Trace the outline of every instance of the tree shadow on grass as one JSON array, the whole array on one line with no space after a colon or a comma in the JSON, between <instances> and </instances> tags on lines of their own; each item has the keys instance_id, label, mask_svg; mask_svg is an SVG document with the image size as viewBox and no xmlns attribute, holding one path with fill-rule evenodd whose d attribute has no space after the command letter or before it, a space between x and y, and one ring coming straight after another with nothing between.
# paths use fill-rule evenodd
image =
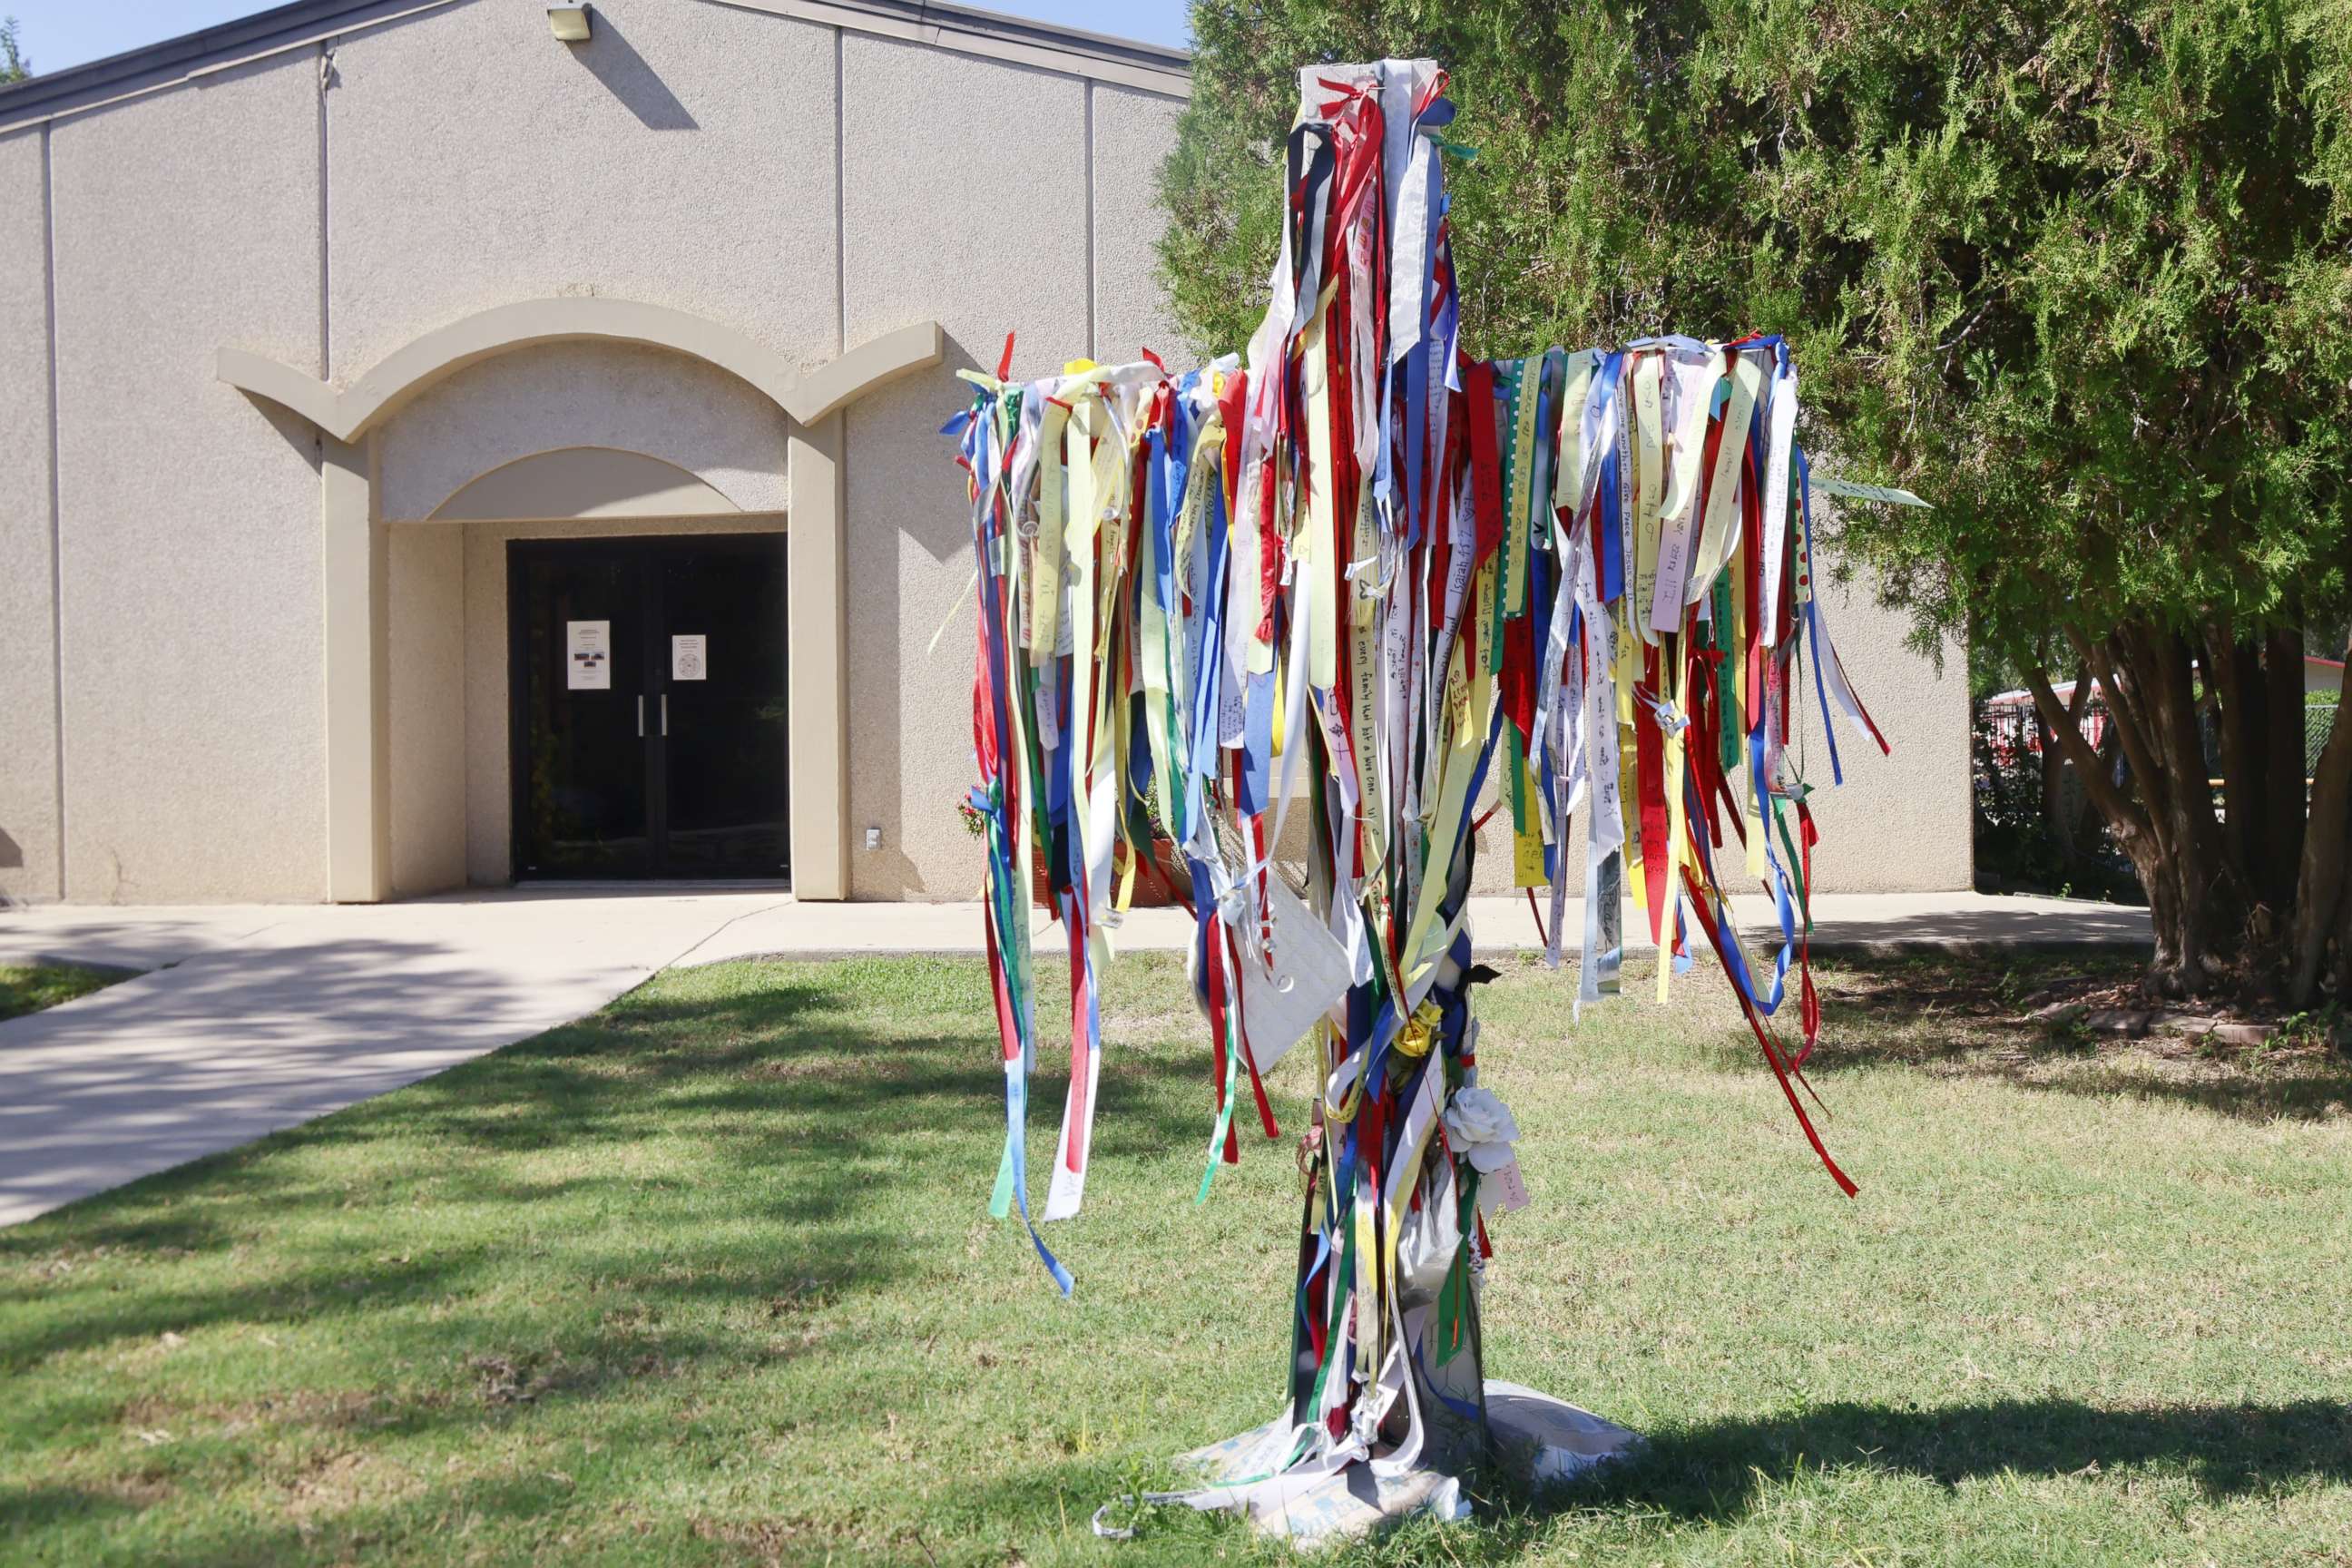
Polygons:
<instances>
[{"instance_id":1,"label":"tree shadow on grass","mask_svg":"<svg viewBox=\"0 0 2352 1568\"><path fill-rule=\"evenodd\" d=\"M971 1210L980 1216L1002 1133L1004 1083L992 1017L982 1008L966 1026L958 995L937 996L873 1026L875 999L844 980L842 965L764 964L751 987L712 997L656 989L375 1100L94 1196L0 1233L0 1370L30 1370L53 1355L236 1323L355 1322L425 1301L463 1301L507 1267L493 1242L399 1244L405 1209L491 1213L497 1235L519 1223L562 1225L579 1201L632 1219L612 1248L569 1246L572 1270L656 1309L694 1300L777 1300L819 1289L828 1297L878 1291L943 1263L898 1232L877 1198L895 1182L915 1189L943 1179L941 1164L908 1165L903 1142L909 1131L948 1130L969 1144ZM1193 1070L1173 1059L1128 1052L1101 1079L1101 1121L1120 1131L1116 1146L1189 1146L1201 1129L1160 1086ZM763 1227L759 1247L698 1236L710 1216L697 1186L726 1190L732 1220ZM420 1354L496 1327L460 1315L383 1331L415 1334ZM688 1166L631 1176L614 1168L656 1140L690 1142ZM188 1280L176 1265L238 1248L251 1258L232 1283ZM113 1272L108 1288L78 1287L72 1269L102 1259ZM567 1168L553 1175L518 1163L551 1156ZM679 1345L678 1354L726 1354L725 1345Z\"/></svg>"},{"instance_id":2,"label":"tree shadow on grass","mask_svg":"<svg viewBox=\"0 0 2352 1568\"><path fill-rule=\"evenodd\" d=\"M670 1423L670 1407L713 1385L805 1356L854 1358L896 1352L857 1304L954 1276L967 1252L903 1221L908 1201L957 1231L981 1222L1003 1132L1003 1078L985 991L918 973L904 1005L865 989L856 965L791 965L650 988L593 1016L334 1115L100 1195L0 1234L0 1375L39 1397L22 1436L76 1453L132 1453L0 1487L0 1509L34 1544L110 1525L170 1492L202 1492L205 1446L230 1456L282 1436L398 1468L376 1439L473 1438L569 1406L612 1430ZM567 1484L436 1479L412 1500L363 1504L309 1528L191 1520L152 1561L197 1563L314 1557L344 1544L428 1536L457 1510L541 1519L572 1503ZM1201 1133L1195 1055L1155 1044L1123 1052L1101 1079L1102 1123L1142 1147L1192 1146ZM382 1376L347 1390L258 1369L187 1378L161 1359L174 1337L204 1352L280 1324L362 1344ZM84 1352L158 1359L136 1390L51 1363ZM118 1448L127 1428L170 1427L189 1448ZM646 1394L646 1380L677 1380L674 1394ZM1040 1098L1061 1086L1048 1065Z\"/></svg>"},{"instance_id":3,"label":"tree shadow on grass","mask_svg":"<svg viewBox=\"0 0 2352 1568\"><path fill-rule=\"evenodd\" d=\"M1554 1518L1596 1513L1659 1518L1688 1525L1733 1524L1769 1500L1771 1489L1821 1476L1911 1477L1949 1490L1974 1479L2011 1477L2077 1479L2093 1486L2108 1471L2181 1478L2209 1500L2256 1496L2317 1483L2352 1486L2352 1406L2334 1400L2112 1408L2062 1397L1940 1406L1831 1403L1781 1414L1707 1421L1652 1432L1633 1455L1573 1481L1538 1489L1504 1476L1475 1489L1493 1529L1480 1532L1478 1558L1505 1561L1544 1536Z\"/></svg>"},{"instance_id":4,"label":"tree shadow on grass","mask_svg":"<svg viewBox=\"0 0 2352 1568\"><path fill-rule=\"evenodd\" d=\"M2112 1408L2062 1397L1916 1408L1836 1402L1784 1414L1700 1423L1649 1435L1639 1458L1550 1495L1589 1505L1598 1500L1641 1504L1688 1518L1729 1518L1746 1510L1759 1487L1808 1471L1843 1467L1919 1477L1950 1488L1969 1479L1998 1475L2090 1476L2116 1468L2148 1469L2185 1476L2208 1497L2235 1496L2311 1480L2352 1484L2352 1407L2335 1400Z\"/></svg>"},{"instance_id":5,"label":"tree shadow on grass","mask_svg":"<svg viewBox=\"0 0 2352 1568\"><path fill-rule=\"evenodd\" d=\"M2242 1121L2324 1120L2352 1105L2352 1059L2320 1047L2262 1050L2219 1049L2181 1036L2158 1035L2138 1040L2073 1034L2028 1017L2052 983L2074 979L2117 983L2137 977L2141 963L2126 954L2021 954L1843 957L1816 969L1823 1005L1820 1048L1804 1066L1808 1075L1822 1079L1857 1068L1913 1067L1950 1077L1996 1080L2028 1089L2098 1098L2123 1096L2181 1104ZM1741 1058L1753 1060L1753 1047L1741 1046Z\"/></svg>"},{"instance_id":6,"label":"tree shadow on grass","mask_svg":"<svg viewBox=\"0 0 2352 1568\"><path fill-rule=\"evenodd\" d=\"M1976 1479L2018 1476L2084 1480L2116 1470L2182 1477L2207 1498L2245 1497L2314 1482L2352 1486L2352 1406L2333 1400L2113 1409L2065 1398L1927 1407L1839 1403L1778 1415L1706 1421L1650 1433L1634 1454L1570 1482L1538 1487L1499 1471L1469 1478L1479 1528L1446 1530L1442 1554L1433 1541L1426 1560L1412 1550L1420 1524L1404 1525L1402 1539L1341 1551L1327 1562L1508 1562L1542 1542L1560 1517L1623 1516L1696 1527L1735 1523L1768 1500L1771 1489L1823 1473L1917 1478L1948 1489ZM1033 1468L975 1490L962 1500L972 1514L1042 1530L1061 1507L1108 1501L1129 1489L1129 1473L1111 1461L1076 1461ZM1148 1520L1145 1532L1162 1537L1198 1534L1204 1527L1176 1510ZM1164 1481L1181 1487L1185 1479L1171 1466Z\"/></svg>"},{"instance_id":7,"label":"tree shadow on grass","mask_svg":"<svg viewBox=\"0 0 2352 1568\"><path fill-rule=\"evenodd\" d=\"M467 1531L523 1529L543 1536L579 1521L575 1489L561 1478L542 1473L487 1476L444 1483L410 1497L296 1518L292 1509L269 1521L212 1514L174 1531L169 1540L143 1545L134 1560L149 1568L257 1568L261 1565L368 1561L459 1561L449 1534L454 1525ZM37 1543L48 1532L77 1527L132 1524L142 1511L173 1496L167 1481L112 1485L57 1482L4 1493L17 1539ZM685 1561L740 1562L724 1554L694 1553ZM678 1541L660 1561L677 1561L689 1543ZM488 1561L478 1547L465 1554L467 1561Z\"/></svg>"}]
</instances>

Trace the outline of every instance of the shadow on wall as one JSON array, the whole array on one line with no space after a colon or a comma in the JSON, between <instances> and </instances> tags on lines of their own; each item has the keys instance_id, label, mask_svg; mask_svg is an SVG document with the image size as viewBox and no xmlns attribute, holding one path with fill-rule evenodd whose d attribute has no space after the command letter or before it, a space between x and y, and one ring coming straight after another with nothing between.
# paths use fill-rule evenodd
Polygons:
<instances>
[{"instance_id":1,"label":"shadow on wall","mask_svg":"<svg viewBox=\"0 0 2352 1568\"><path fill-rule=\"evenodd\" d=\"M968 403L971 388L954 374L983 366L974 349L950 334L941 365L864 400L848 416L845 446L849 658L850 849L852 895L869 900L962 899L976 896L982 858L966 848L954 802L971 784L969 700L973 603L963 592L972 571L966 484L940 426ZM919 575L909 575L900 539L912 539L927 559ZM1003 343L980 344L992 373ZM867 827L881 828L882 847L865 848ZM908 755L910 731L923 749Z\"/></svg>"},{"instance_id":2,"label":"shadow on wall","mask_svg":"<svg viewBox=\"0 0 2352 1568\"><path fill-rule=\"evenodd\" d=\"M698 123L617 27L605 10L594 9L591 38L584 44L569 46L576 59L603 83L648 130L698 130Z\"/></svg>"}]
</instances>

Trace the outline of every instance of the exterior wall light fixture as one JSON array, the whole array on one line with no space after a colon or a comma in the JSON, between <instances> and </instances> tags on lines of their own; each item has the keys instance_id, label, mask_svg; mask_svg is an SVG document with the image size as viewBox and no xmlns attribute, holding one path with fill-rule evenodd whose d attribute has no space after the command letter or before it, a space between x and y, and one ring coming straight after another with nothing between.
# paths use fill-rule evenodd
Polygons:
<instances>
[{"instance_id":1,"label":"exterior wall light fixture","mask_svg":"<svg viewBox=\"0 0 2352 1568\"><path fill-rule=\"evenodd\" d=\"M568 0L570 2L548 5L547 14L551 32L556 38L568 44L586 42L590 39L592 26L589 7L583 0Z\"/></svg>"}]
</instances>

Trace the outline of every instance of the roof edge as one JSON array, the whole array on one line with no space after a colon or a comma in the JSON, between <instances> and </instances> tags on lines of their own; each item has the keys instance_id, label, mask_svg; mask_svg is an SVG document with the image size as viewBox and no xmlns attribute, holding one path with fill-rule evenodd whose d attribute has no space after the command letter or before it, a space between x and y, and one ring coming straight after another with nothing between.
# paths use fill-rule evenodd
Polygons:
<instances>
[{"instance_id":1,"label":"roof edge","mask_svg":"<svg viewBox=\"0 0 2352 1568\"><path fill-rule=\"evenodd\" d=\"M869 21L888 20L1018 42L1029 43L1083 57L1189 75L1192 54L1185 50L956 4L931 3L928 0L827 0L807 8L857 13Z\"/></svg>"},{"instance_id":2,"label":"roof edge","mask_svg":"<svg viewBox=\"0 0 2352 1568\"><path fill-rule=\"evenodd\" d=\"M0 133L171 86L254 59L459 3L465 0L293 0L252 16L0 87ZM1191 56L1187 51L929 0L701 0L809 22L924 42L952 50L1019 59L1125 85L1181 96L1188 87Z\"/></svg>"},{"instance_id":3,"label":"roof edge","mask_svg":"<svg viewBox=\"0 0 2352 1568\"><path fill-rule=\"evenodd\" d=\"M79 110L175 83L251 58L316 40L320 35L364 27L450 4L455 0L294 0L255 15L51 72L39 73L0 89L0 129Z\"/></svg>"},{"instance_id":4,"label":"roof edge","mask_svg":"<svg viewBox=\"0 0 2352 1568\"><path fill-rule=\"evenodd\" d=\"M1191 55L1186 51L960 5L919 0L701 0L711 4L901 40L1181 98L1189 96Z\"/></svg>"}]
</instances>

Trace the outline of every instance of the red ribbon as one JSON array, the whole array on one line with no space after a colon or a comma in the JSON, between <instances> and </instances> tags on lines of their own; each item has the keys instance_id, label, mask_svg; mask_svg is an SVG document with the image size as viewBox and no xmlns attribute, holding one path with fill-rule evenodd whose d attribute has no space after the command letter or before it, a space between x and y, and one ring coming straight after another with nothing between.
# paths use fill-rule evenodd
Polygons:
<instances>
[{"instance_id":1,"label":"red ribbon","mask_svg":"<svg viewBox=\"0 0 2352 1568\"><path fill-rule=\"evenodd\" d=\"M1832 1160L1796 1093L1791 1072L1746 994L1739 994L1740 1007L1810 1144L1842 1191L1850 1197L1856 1195L1859 1188ZM1725 942L1703 889L1686 866L1683 875L1699 921L1727 973L1731 971Z\"/></svg>"}]
</instances>

